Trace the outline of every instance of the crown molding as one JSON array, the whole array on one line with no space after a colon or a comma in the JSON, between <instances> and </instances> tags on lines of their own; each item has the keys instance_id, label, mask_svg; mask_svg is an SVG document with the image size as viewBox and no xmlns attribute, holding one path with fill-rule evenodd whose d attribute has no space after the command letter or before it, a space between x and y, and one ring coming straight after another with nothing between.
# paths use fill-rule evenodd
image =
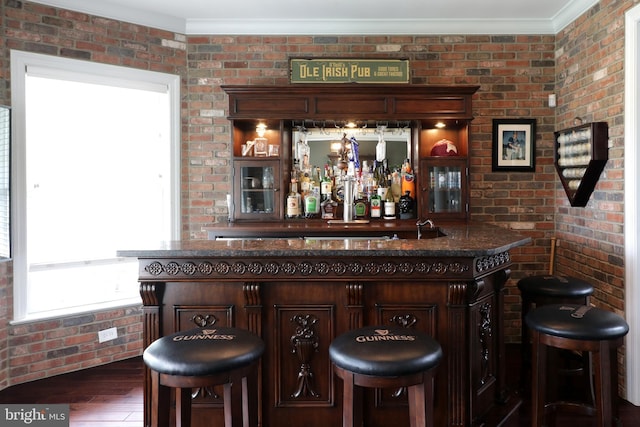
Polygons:
<instances>
[{"instance_id":1,"label":"crown molding","mask_svg":"<svg viewBox=\"0 0 640 427\"><path fill-rule=\"evenodd\" d=\"M186 34L245 35L397 35L436 35L459 34L552 34L555 29L551 20L529 20L497 19L493 20L481 19L476 20L464 19L459 20L447 19L406 19L402 20L384 19L365 19L323 20L317 19L297 20L220 20L188 19L186 23Z\"/></svg>"},{"instance_id":2,"label":"crown molding","mask_svg":"<svg viewBox=\"0 0 640 427\"><path fill-rule=\"evenodd\" d=\"M574 21L591 8L597 4L601 0L576 0L569 3L552 18L553 28L553 34L557 34L568 25Z\"/></svg>"},{"instance_id":3,"label":"crown molding","mask_svg":"<svg viewBox=\"0 0 640 427\"><path fill-rule=\"evenodd\" d=\"M183 34L186 34L186 21L182 18L152 11L144 10L129 6L115 6L106 2L85 0L35 0L32 2L46 5L116 20L136 24Z\"/></svg>"},{"instance_id":4,"label":"crown molding","mask_svg":"<svg viewBox=\"0 0 640 427\"><path fill-rule=\"evenodd\" d=\"M280 20L268 19L221 19L183 18L124 5L116 7L103 1L71 0L37 0L34 2L47 5L165 30L187 35L379 35L410 35L485 34L505 35L510 34L556 34L600 1L598 0L573 0L554 16L548 19L395 19L284 19Z\"/></svg>"}]
</instances>

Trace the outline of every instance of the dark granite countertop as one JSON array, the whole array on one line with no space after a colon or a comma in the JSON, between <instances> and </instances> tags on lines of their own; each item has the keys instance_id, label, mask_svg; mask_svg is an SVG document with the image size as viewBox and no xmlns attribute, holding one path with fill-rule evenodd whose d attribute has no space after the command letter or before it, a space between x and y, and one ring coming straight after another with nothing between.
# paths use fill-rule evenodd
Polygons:
<instances>
[{"instance_id":1,"label":"dark granite countertop","mask_svg":"<svg viewBox=\"0 0 640 427\"><path fill-rule=\"evenodd\" d=\"M122 257L155 258L212 258L223 257L227 258L240 257L298 257L347 255L352 256L379 256L383 257L404 256L435 257L477 257L498 254L530 243L531 239L511 230L479 222L438 224L445 236L436 238L417 240L411 239L389 240L358 240L338 239L334 240L300 239L231 240L225 241L201 240L164 242L155 247L121 249L116 254Z\"/></svg>"}]
</instances>

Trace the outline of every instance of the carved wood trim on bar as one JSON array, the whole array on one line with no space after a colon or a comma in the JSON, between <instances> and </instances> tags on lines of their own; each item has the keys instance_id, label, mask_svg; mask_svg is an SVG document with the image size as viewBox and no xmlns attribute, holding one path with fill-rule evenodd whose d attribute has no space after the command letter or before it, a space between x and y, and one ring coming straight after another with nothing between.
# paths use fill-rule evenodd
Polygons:
<instances>
[{"instance_id":1,"label":"carved wood trim on bar","mask_svg":"<svg viewBox=\"0 0 640 427\"><path fill-rule=\"evenodd\" d=\"M294 332L290 339L292 347L292 351L297 357L300 363L300 369L298 373L298 377L296 390L290 396L296 398L303 396L316 398L321 396L315 390L313 374L310 363L314 356L318 351L318 336L315 325L320 320L313 315L307 314L296 314L290 320L295 327Z\"/></svg>"},{"instance_id":2,"label":"carved wood trim on bar","mask_svg":"<svg viewBox=\"0 0 640 427\"><path fill-rule=\"evenodd\" d=\"M261 288L261 284L256 282L246 282L243 286L243 291L245 303L245 308L247 315L247 329L259 336L262 337L262 311Z\"/></svg>"},{"instance_id":3,"label":"carved wood trim on bar","mask_svg":"<svg viewBox=\"0 0 640 427\"><path fill-rule=\"evenodd\" d=\"M493 326L492 321L492 308L490 303L483 303L480 308L480 321L478 327L478 331L480 346L480 372L479 385L482 386L486 384L492 373L490 369L491 352L493 348L492 343L492 330Z\"/></svg>"},{"instance_id":4,"label":"carved wood trim on bar","mask_svg":"<svg viewBox=\"0 0 640 427\"><path fill-rule=\"evenodd\" d=\"M198 327L226 326L230 327L234 327L234 314L235 310L233 305L173 305L173 311L175 332L180 331L187 330Z\"/></svg>"},{"instance_id":5,"label":"carved wood trim on bar","mask_svg":"<svg viewBox=\"0 0 640 427\"><path fill-rule=\"evenodd\" d=\"M335 330L335 305L323 305L275 304L274 311L276 328L274 337L275 367L276 407L333 407L335 398L334 393L334 377L330 361L326 355Z\"/></svg>"},{"instance_id":6,"label":"carved wood trim on bar","mask_svg":"<svg viewBox=\"0 0 640 427\"><path fill-rule=\"evenodd\" d=\"M450 306L457 306L466 305L468 298L468 283L462 282L456 282L454 283L450 283L448 287L448 296L447 301Z\"/></svg>"},{"instance_id":7,"label":"carved wood trim on bar","mask_svg":"<svg viewBox=\"0 0 640 427\"><path fill-rule=\"evenodd\" d=\"M363 327L364 302L363 297L363 283L348 283L345 287L347 298L346 310L347 310L349 317L349 330L356 329Z\"/></svg>"},{"instance_id":8,"label":"carved wood trim on bar","mask_svg":"<svg viewBox=\"0 0 640 427\"><path fill-rule=\"evenodd\" d=\"M307 278L315 276L320 277L337 277L380 276L384 277L393 276L409 277L413 276L428 277L437 277L448 275L468 276L472 272L485 274L503 267L511 262L508 252L474 259L472 266L469 260L427 261L418 259L412 260L395 261L387 259L360 261L356 260L346 261L342 260L316 261L309 260L289 261L267 261L249 260L237 261L215 260L151 260L143 267L149 278L214 277L226 278L231 277L274 277Z\"/></svg>"},{"instance_id":9,"label":"carved wood trim on bar","mask_svg":"<svg viewBox=\"0 0 640 427\"><path fill-rule=\"evenodd\" d=\"M139 290L142 300L144 306L159 306L163 296L164 292L164 283L150 282L141 282L140 285Z\"/></svg>"},{"instance_id":10,"label":"carved wood trim on bar","mask_svg":"<svg viewBox=\"0 0 640 427\"><path fill-rule=\"evenodd\" d=\"M150 344L161 336L160 325L162 325L162 314L160 307L165 287L165 283L161 282L140 282L139 290L143 304L142 312L144 317L143 322L144 327L143 334L143 344L144 348L148 347ZM149 424L151 419L151 405L146 401L150 399L151 393L151 376L150 371L146 365L143 366L144 384L144 420L145 426Z\"/></svg>"},{"instance_id":11,"label":"carved wood trim on bar","mask_svg":"<svg viewBox=\"0 0 640 427\"><path fill-rule=\"evenodd\" d=\"M475 270L479 273L483 273L494 270L511 262L510 255L508 251L493 255L477 258L475 260Z\"/></svg>"},{"instance_id":12,"label":"carved wood trim on bar","mask_svg":"<svg viewBox=\"0 0 640 427\"><path fill-rule=\"evenodd\" d=\"M449 392L447 398L447 410L449 426L464 426L471 418L464 394L469 388L466 369L469 362L469 356L464 334L466 327L466 315L467 311L464 305L461 304L457 305L450 305L447 310L448 340L449 349L445 356L447 359L447 371ZM466 284L455 284L449 286L449 299L451 302L451 294L464 295L466 290ZM454 293L452 287L456 288Z\"/></svg>"},{"instance_id":13,"label":"carved wood trim on bar","mask_svg":"<svg viewBox=\"0 0 640 427\"><path fill-rule=\"evenodd\" d=\"M206 327L216 325L214 324L218 322L218 318L214 315L208 314L204 315L200 314L195 314L197 315L192 316L191 320L196 326L201 327Z\"/></svg>"},{"instance_id":14,"label":"carved wood trim on bar","mask_svg":"<svg viewBox=\"0 0 640 427\"><path fill-rule=\"evenodd\" d=\"M495 343L504 342L505 336L504 328L505 324L504 311L498 308L504 306L504 301L506 289L505 286L511 275L511 269L507 267L497 272L493 275L494 279L494 285L496 302L495 319ZM504 404L509 398L509 388L506 379L506 356L504 346L497 345L496 353L496 375L498 391L497 400Z\"/></svg>"}]
</instances>

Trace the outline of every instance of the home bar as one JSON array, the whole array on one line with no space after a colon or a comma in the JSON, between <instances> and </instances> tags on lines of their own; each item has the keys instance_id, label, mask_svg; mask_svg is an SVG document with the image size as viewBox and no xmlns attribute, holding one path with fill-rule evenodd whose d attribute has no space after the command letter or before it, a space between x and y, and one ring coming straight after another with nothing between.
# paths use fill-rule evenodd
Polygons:
<instances>
[{"instance_id":1,"label":"home bar","mask_svg":"<svg viewBox=\"0 0 640 427\"><path fill-rule=\"evenodd\" d=\"M530 243L530 239L503 228L468 221L468 126L471 119L471 97L478 88L399 85L327 85L307 84L282 87L227 86L234 152L233 194L229 198L229 222L206 228L210 240L173 242L162 247L122 250L118 255L138 258L140 288L144 306L144 346L165 335L197 327L238 327L257 333L267 345L260 366L260 425L272 427L298 425L323 427L342 423L342 384L333 373L327 350L332 340L345 331L371 325L400 326L424 331L441 343L444 357L437 370L435 388L435 423L439 426L499 425L521 405L506 385L503 288L510 275L510 249ZM348 166L334 167L354 160L344 147L357 143L363 165L368 161L367 139L386 140L385 162L391 158L393 167L406 164L414 180L402 199L395 193L398 212L390 218L357 217L345 201L358 198L350 188ZM406 390L370 389L365 396L365 426L409 425ZM322 191L323 202L332 198L341 201L325 216L306 207L293 216L288 195L326 160L325 177L332 176L333 191ZM212 418L222 419L222 390L193 390L194 425L203 425ZM150 382L148 374L145 384L145 426L150 420ZM338 151L322 150L336 140L343 143ZM346 129L346 121L358 122L356 130ZM377 152L375 169L382 164ZM335 137L329 128L341 128Z\"/></svg>"},{"instance_id":2,"label":"home bar","mask_svg":"<svg viewBox=\"0 0 640 427\"><path fill-rule=\"evenodd\" d=\"M279 1L251 8L237 2L223 8L199 2L199 11L160 0L137 9L109 0L27 0L3 3L3 82L0 103L11 110L10 133L2 133L5 182L0 190L3 213L0 266L0 402L5 403L71 403L70 419L94 425L107 421L122 427L148 427L149 422L149 375L141 356L155 336L143 332L145 307L140 296L137 256L116 260L116 250L142 252L177 246L159 241L205 241L212 246L250 244L277 247L283 239L320 245L338 242L361 245L366 241L389 245L424 240L431 250L451 238L458 227L494 225L496 233L532 239L508 250L510 275L501 289L508 395L472 421L471 425L531 425L533 397L520 381L520 372L529 359L524 316L531 300L529 281L550 274L585 281L590 305L624 316L630 332L613 357L619 367L618 386L612 385L610 394L621 398L620 424L636 424L640 409L640 353L638 319L638 190L638 93L640 1L568 0L508 8L465 0L465 8L442 2L438 11L419 2L404 8L348 2L337 8L301 8ZM361 165L376 162L378 136L384 135L391 174L409 158L415 185L412 216L402 219L398 192L391 185L397 218L384 220L384 205L369 207L369 218L345 220L341 176L323 166L339 164L352 135L359 144ZM162 94L161 111L140 105L133 96L116 96L112 104L96 95L83 102L70 89L55 96L29 90L23 82L63 63L72 73L70 83L80 83L99 69L109 81L123 73L128 94L140 81L143 92ZM29 252L46 246L55 259L78 253L72 264L95 275L109 258L129 272L114 279L100 273L80 283L81 292L67 291L72 275L59 276L66 263L39 263ZM341 76L370 74L361 67L328 66L354 60L383 62L393 76L406 60L410 75L395 82L337 82ZM32 163L47 151L27 151L40 156L21 156L38 132L51 156L43 156L54 180L46 179L53 197L39 210L31 197L46 193L25 177L45 171ZM518 129L517 141L532 122L535 128L533 159L509 162L519 152L509 145L509 125ZM209 405L195 397L195 425L221 424L222 387L216 386L217 398ZM110 289L118 300L105 306L79 305L58 317L52 310L61 303L84 295L101 303ZM329 194L322 189L329 171L333 219L311 209L319 181L321 204ZM260 380L261 424L273 419L264 415L277 404L272 385ZM45 268L61 279L46 284L46 292L30 292L30 274L43 275ZM162 207L133 208L159 189L156 178L164 181ZM347 408L341 378L334 372L334 409ZM54 226L38 231L19 230L34 217ZM558 424L587 425L580 415L558 414ZM406 390L401 390L397 425L406 424ZM447 349L434 377L448 380ZM312 383L318 389L317 359L327 353L313 350ZM79 133L78 150L62 154L74 131ZM65 175L88 189L52 184ZM28 305L42 300L43 316L29 316ZM365 409L383 410L369 389ZM297 215L287 202L290 193L300 195ZM291 59L301 64L296 80L291 80ZM31 100L32 93L56 106L47 108ZM320 167L320 177L303 163L308 145L308 165ZM265 281L261 283L262 310L275 310L264 302ZM594 169L587 180L576 178L584 168ZM451 394L437 390L436 407ZM90 246L107 253L95 262ZM62 201L66 195L79 203L77 210ZM33 106L44 114L41 122L28 111ZM273 342L267 342L265 358L273 359ZM345 335L332 330L331 346ZM176 327L169 325L156 334L167 336ZM509 417L514 397L523 401ZM438 142L446 155L431 152ZM164 294L156 307L166 310ZM98 182L115 192L98 191ZM74 234L87 243L70 243ZM601 135L590 143L584 134ZM75 217L92 223L82 228ZM247 309L235 304L235 315ZM166 164L162 176L153 171ZM577 159L590 156L589 166ZM108 139L108 131L123 133ZM361 324L375 323L369 315ZM129 230L120 239L115 231ZM174 411L173 401L163 406Z\"/></svg>"},{"instance_id":3,"label":"home bar","mask_svg":"<svg viewBox=\"0 0 640 427\"><path fill-rule=\"evenodd\" d=\"M490 419L493 426L519 406L519 400L510 394L505 382L503 318L503 288L510 273L509 249L528 243L527 239L484 225L452 224L440 229L445 236L431 239L341 240L287 239L178 242L159 249L122 251L121 255L139 257L141 294L144 302L145 346L163 335L196 327L234 326L251 330L263 338L267 347L261 366L261 425L275 427L293 425L318 426L339 425L341 418L341 385L332 373L327 350L331 340L344 331L368 325L399 325L426 331L442 345L444 356L436 377L435 417L437 426L472 426ZM400 390L381 390L366 397L366 426L408 425L406 398ZM199 426L216 414L221 417L221 391L211 395L203 391L194 397L194 417Z\"/></svg>"}]
</instances>

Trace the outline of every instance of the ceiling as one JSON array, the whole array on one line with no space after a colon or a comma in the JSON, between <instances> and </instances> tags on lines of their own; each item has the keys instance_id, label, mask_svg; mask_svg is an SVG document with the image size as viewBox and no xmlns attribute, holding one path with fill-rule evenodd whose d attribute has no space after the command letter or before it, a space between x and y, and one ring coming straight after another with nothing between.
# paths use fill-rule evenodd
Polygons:
<instances>
[{"instance_id":1,"label":"ceiling","mask_svg":"<svg viewBox=\"0 0 640 427\"><path fill-rule=\"evenodd\" d=\"M34 0L35 2L186 34L224 34L228 35L249 34L265 35L278 34L332 35L369 34L555 34L600 0L302 0L101 0Z\"/></svg>"}]
</instances>

